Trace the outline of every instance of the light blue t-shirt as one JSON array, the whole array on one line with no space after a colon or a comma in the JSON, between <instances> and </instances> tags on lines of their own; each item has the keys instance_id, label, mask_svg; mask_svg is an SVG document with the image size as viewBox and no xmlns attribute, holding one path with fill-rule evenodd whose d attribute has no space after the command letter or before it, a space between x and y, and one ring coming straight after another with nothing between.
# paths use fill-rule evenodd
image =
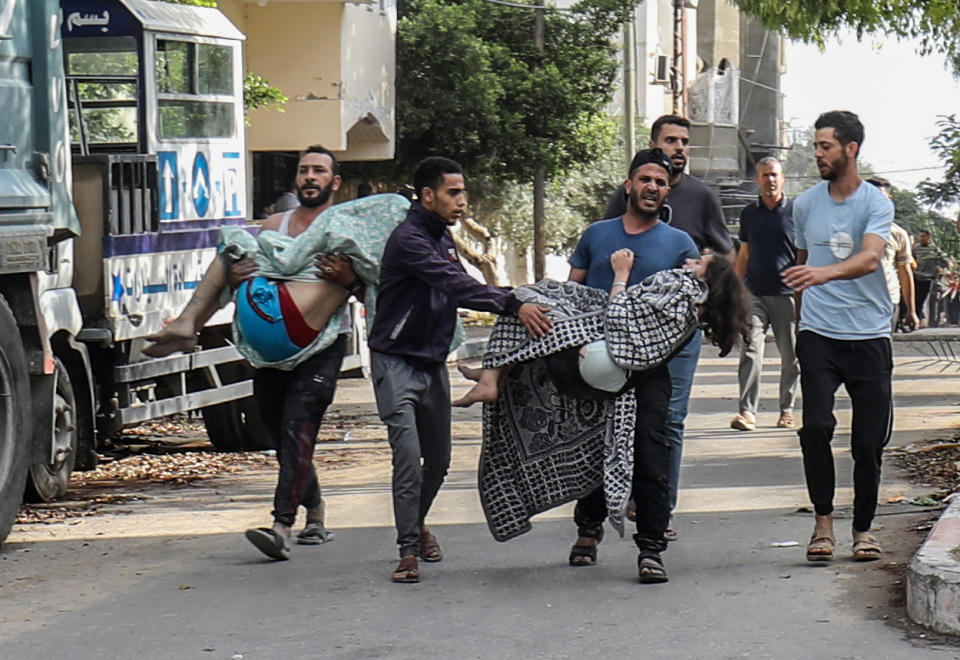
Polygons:
<instances>
[{"instance_id":1,"label":"light blue t-shirt","mask_svg":"<svg viewBox=\"0 0 960 660\"><path fill-rule=\"evenodd\" d=\"M873 185L863 182L853 194L842 202L835 201L829 194L827 181L823 181L800 195L794 203L797 249L808 251L806 265L817 266L834 265L861 251L863 235L870 233L887 240L894 215L894 205ZM834 339L855 340L890 337L890 320L893 310L882 268L878 266L875 271L859 278L850 280L835 280L803 290L799 331L809 330Z\"/></svg>"},{"instance_id":2,"label":"light blue t-shirt","mask_svg":"<svg viewBox=\"0 0 960 660\"><path fill-rule=\"evenodd\" d=\"M696 245L687 233L661 222L647 231L637 234L628 234L624 228L621 217L591 223L584 232L569 262L572 268L587 270L585 285L609 291L612 287L614 274L609 257L620 248L628 248L633 251L635 258L628 285L636 284L655 272L681 267L686 259L697 259L699 255Z\"/></svg>"}]
</instances>

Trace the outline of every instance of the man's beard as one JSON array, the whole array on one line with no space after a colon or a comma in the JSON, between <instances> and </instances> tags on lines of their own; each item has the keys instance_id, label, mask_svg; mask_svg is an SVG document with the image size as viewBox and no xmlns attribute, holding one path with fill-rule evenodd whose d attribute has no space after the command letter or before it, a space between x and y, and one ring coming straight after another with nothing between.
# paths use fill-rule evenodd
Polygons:
<instances>
[{"instance_id":1,"label":"man's beard","mask_svg":"<svg viewBox=\"0 0 960 660\"><path fill-rule=\"evenodd\" d=\"M298 199L301 205L308 208L314 208L325 204L331 197L333 190L333 180L326 187L322 188L315 185L310 185L298 189L297 193ZM311 197L304 197L304 190L320 190L319 196Z\"/></svg>"},{"instance_id":2,"label":"man's beard","mask_svg":"<svg viewBox=\"0 0 960 660\"><path fill-rule=\"evenodd\" d=\"M821 179L831 181L836 179L842 170L846 169L848 162L848 157L844 154L838 161L825 161L828 168L826 172L821 171Z\"/></svg>"},{"instance_id":3,"label":"man's beard","mask_svg":"<svg viewBox=\"0 0 960 660\"><path fill-rule=\"evenodd\" d=\"M681 165L677 165L672 156L670 160L671 166L670 171L671 177L676 176L683 173L687 165L687 161L686 157L681 157L683 161Z\"/></svg>"},{"instance_id":4,"label":"man's beard","mask_svg":"<svg viewBox=\"0 0 960 660\"><path fill-rule=\"evenodd\" d=\"M641 216L657 216L662 207L662 203L657 206L655 210L648 212L643 210L640 205L641 196L639 190L633 189L628 196L628 203L631 210L634 214Z\"/></svg>"}]
</instances>

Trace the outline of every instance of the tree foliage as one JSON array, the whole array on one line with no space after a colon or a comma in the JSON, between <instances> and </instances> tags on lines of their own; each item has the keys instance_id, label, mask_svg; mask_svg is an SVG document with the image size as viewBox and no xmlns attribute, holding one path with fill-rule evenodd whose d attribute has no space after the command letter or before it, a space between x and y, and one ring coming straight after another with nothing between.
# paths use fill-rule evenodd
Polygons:
<instances>
[{"instance_id":1,"label":"tree foliage","mask_svg":"<svg viewBox=\"0 0 960 660\"><path fill-rule=\"evenodd\" d=\"M931 140L930 144L931 148L944 165L945 172L943 181L935 182L928 180L921 183L918 187L919 194L923 200L939 207L960 202L960 122L955 114L947 116L941 116L937 123L940 133Z\"/></svg>"},{"instance_id":2,"label":"tree foliage","mask_svg":"<svg viewBox=\"0 0 960 660\"><path fill-rule=\"evenodd\" d=\"M611 38L629 14L631 0L582 0L567 11L545 9L545 49L541 54L534 43L534 11L493 4L480 0L402 0L398 5L397 68L397 169L405 174L427 155L446 154L458 159L471 174L489 174L517 180L528 180L539 165L551 176L591 160L604 146L605 136L597 121L610 99L617 68L616 47Z\"/></svg>"},{"instance_id":3,"label":"tree foliage","mask_svg":"<svg viewBox=\"0 0 960 660\"><path fill-rule=\"evenodd\" d=\"M616 123L606 117L598 129L607 131L606 147L596 153L590 163L577 166L549 181L545 196L546 240L548 252L569 254L588 223L601 218L610 195L626 175L623 157L624 146L616 131ZM505 182L492 175L481 175L468 181L471 197L470 211L493 235L505 237L516 249L519 256L527 255L533 244L533 197L532 182Z\"/></svg>"},{"instance_id":4,"label":"tree foliage","mask_svg":"<svg viewBox=\"0 0 960 660\"><path fill-rule=\"evenodd\" d=\"M960 74L960 0L730 0L742 11L761 20L769 28L782 31L793 38L823 46L827 37L834 35L843 29L853 29L859 38L870 33L918 40L921 54L939 53L945 56L956 73Z\"/></svg>"}]
</instances>

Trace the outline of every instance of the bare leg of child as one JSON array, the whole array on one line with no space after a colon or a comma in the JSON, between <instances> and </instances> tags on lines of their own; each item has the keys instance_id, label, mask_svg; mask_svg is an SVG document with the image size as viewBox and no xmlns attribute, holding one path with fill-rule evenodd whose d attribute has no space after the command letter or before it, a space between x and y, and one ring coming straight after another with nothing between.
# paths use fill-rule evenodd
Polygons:
<instances>
[{"instance_id":1,"label":"bare leg of child","mask_svg":"<svg viewBox=\"0 0 960 660\"><path fill-rule=\"evenodd\" d=\"M305 322L314 330L322 330L336 310L349 298L350 292L338 284L325 280L319 279L313 282L288 281L284 284L292 300L302 315Z\"/></svg>"},{"instance_id":2,"label":"bare leg of child","mask_svg":"<svg viewBox=\"0 0 960 660\"><path fill-rule=\"evenodd\" d=\"M463 396L451 403L456 407L468 407L477 402L494 402L498 398L501 379L509 370L509 366L499 368L483 369L475 386Z\"/></svg>"},{"instance_id":3,"label":"bare leg of child","mask_svg":"<svg viewBox=\"0 0 960 660\"><path fill-rule=\"evenodd\" d=\"M462 376L467 379L475 382L479 380L483 372L483 369L478 367L470 367L463 364L458 365L458 369Z\"/></svg>"},{"instance_id":4,"label":"bare leg of child","mask_svg":"<svg viewBox=\"0 0 960 660\"><path fill-rule=\"evenodd\" d=\"M226 269L220 259L214 259L185 308L177 317L160 331L145 337L147 341L153 342L152 346L144 349L143 353L151 357L163 357L178 351L188 352L193 350L197 343L197 334L204 324L218 310L220 293L226 285Z\"/></svg>"}]
</instances>

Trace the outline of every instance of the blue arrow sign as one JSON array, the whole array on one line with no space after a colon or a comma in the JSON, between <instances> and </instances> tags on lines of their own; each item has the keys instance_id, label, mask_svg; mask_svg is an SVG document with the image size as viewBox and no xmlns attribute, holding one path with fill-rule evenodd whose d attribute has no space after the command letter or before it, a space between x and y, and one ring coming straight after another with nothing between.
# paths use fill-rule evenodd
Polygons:
<instances>
[{"instance_id":1,"label":"blue arrow sign","mask_svg":"<svg viewBox=\"0 0 960 660\"><path fill-rule=\"evenodd\" d=\"M157 153L158 159L157 163L160 180L159 191L160 220L178 220L180 216L180 210L178 194L179 188L179 178L176 152L168 151L161 151Z\"/></svg>"},{"instance_id":2,"label":"blue arrow sign","mask_svg":"<svg viewBox=\"0 0 960 660\"><path fill-rule=\"evenodd\" d=\"M206 158L203 153L198 151L195 157L192 170L192 183L191 188L194 207L199 217L205 217L209 208L210 198L210 185L209 170Z\"/></svg>"}]
</instances>

